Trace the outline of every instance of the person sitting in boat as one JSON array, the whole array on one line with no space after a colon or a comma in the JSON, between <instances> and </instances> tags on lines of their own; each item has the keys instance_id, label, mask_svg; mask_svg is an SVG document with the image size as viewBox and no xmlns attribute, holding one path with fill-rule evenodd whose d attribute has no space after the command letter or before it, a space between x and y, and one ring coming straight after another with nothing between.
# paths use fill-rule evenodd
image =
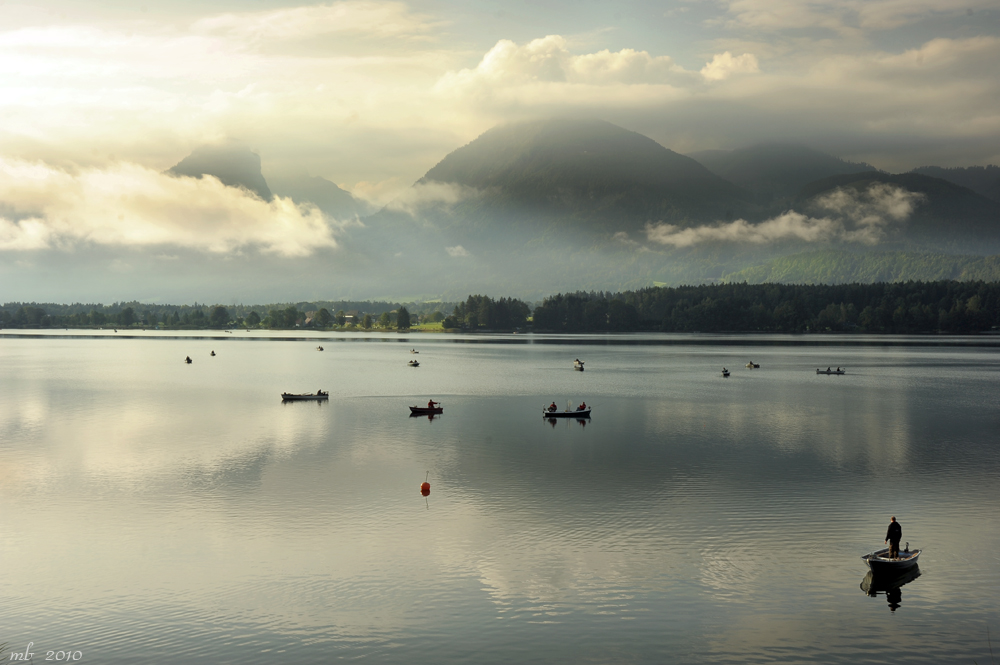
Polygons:
<instances>
[{"instance_id":1,"label":"person sitting in boat","mask_svg":"<svg viewBox=\"0 0 1000 665\"><path fill-rule=\"evenodd\" d=\"M826 371L828 372L832 371L830 366L829 365Z\"/></svg>"},{"instance_id":2,"label":"person sitting in boat","mask_svg":"<svg viewBox=\"0 0 1000 665\"><path fill-rule=\"evenodd\" d=\"M838 367L836 370L838 372L842 371L841 370L839 366Z\"/></svg>"},{"instance_id":3,"label":"person sitting in boat","mask_svg":"<svg viewBox=\"0 0 1000 665\"><path fill-rule=\"evenodd\" d=\"M555 412L558 408L555 402L554 401L549 405L548 410L550 412Z\"/></svg>"},{"instance_id":4,"label":"person sitting in boat","mask_svg":"<svg viewBox=\"0 0 1000 665\"><path fill-rule=\"evenodd\" d=\"M582 411L587 409L586 403L584 402L580 404L577 409L578 411Z\"/></svg>"},{"instance_id":5,"label":"person sitting in boat","mask_svg":"<svg viewBox=\"0 0 1000 665\"><path fill-rule=\"evenodd\" d=\"M897 522L895 517L892 516L887 532L885 542L889 543L889 551L888 558L895 559L899 559L899 545L902 535L901 525Z\"/></svg>"},{"instance_id":6,"label":"person sitting in boat","mask_svg":"<svg viewBox=\"0 0 1000 665\"><path fill-rule=\"evenodd\" d=\"M441 403L430 400L428 402L427 408L430 409L434 409L436 405Z\"/></svg>"}]
</instances>

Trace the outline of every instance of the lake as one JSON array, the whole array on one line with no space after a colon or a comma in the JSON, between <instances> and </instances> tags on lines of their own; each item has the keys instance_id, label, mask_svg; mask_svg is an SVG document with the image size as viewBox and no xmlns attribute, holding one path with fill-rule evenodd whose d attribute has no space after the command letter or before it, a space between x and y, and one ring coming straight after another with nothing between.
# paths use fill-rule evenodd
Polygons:
<instances>
[{"instance_id":1,"label":"lake","mask_svg":"<svg viewBox=\"0 0 1000 665\"><path fill-rule=\"evenodd\" d=\"M987 634L1000 646L1000 338L674 335L571 336L246 333L48 332L0 330L0 640L12 651L90 663L326 663L342 659L379 663L885 663L991 662ZM921 548L920 575L895 589L871 589L861 555L881 546L893 514L912 548ZM546 420L540 408L554 400L562 407L585 400L594 410L590 420ZM330 402L281 402L280 392L330 391ZM407 406L442 401L443 416L410 418ZM847 366L844 376L816 375L816 367ZM586 372L572 371L575 357L586 361Z\"/></svg>"}]
</instances>

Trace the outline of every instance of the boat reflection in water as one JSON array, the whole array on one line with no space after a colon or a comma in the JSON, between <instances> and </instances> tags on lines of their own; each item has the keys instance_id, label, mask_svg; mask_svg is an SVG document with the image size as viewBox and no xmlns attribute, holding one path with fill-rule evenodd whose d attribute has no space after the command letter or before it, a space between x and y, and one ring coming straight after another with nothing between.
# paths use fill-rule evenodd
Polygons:
<instances>
[{"instance_id":1,"label":"boat reflection in water","mask_svg":"<svg viewBox=\"0 0 1000 665\"><path fill-rule=\"evenodd\" d=\"M545 420L554 428L557 424L559 421L566 422L574 421L580 424L581 427L585 427L590 422L589 415L572 418L568 418L546 417Z\"/></svg>"},{"instance_id":2,"label":"boat reflection in water","mask_svg":"<svg viewBox=\"0 0 1000 665\"><path fill-rule=\"evenodd\" d=\"M898 575L888 574L875 574L869 571L859 586L868 596L873 597L883 593L886 597L890 610L894 612L901 604L901 587L918 578L921 574L919 567L915 566Z\"/></svg>"}]
</instances>

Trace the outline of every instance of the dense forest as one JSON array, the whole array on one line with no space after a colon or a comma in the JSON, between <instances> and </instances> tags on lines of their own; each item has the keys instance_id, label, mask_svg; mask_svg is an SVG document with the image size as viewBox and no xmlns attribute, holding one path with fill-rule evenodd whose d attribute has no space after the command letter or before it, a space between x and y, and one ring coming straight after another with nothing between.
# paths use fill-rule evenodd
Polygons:
<instances>
[{"instance_id":1,"label":"dense forest","mask_svg":"<svg viewBox=\"0 0 1000 665\"><path fill-rule=\"evenodd\" d=\"M546 299L534 312L535 330L574 332L578 331L753 332L825 332L830 331L875 333L982 332L997 328L1000 323L1000 283L941 281L834 285L732 284L662 288L658 287L614 294L592 293L561 294Z\"/></svg>"},{"instance_id":2,"label":"dense forest","mask_svg":"<svg viewBox=\"0 0 1000 665\"><path fill-rule=\"evenodd\" d=\"M762 332L977 333L1000 329L1000 282L940 281L836 285L730 284L672 287L655 287L617 293L581 292L550 296L533 309L519 299L471 295L462 303L321 302L257 306L155 305L122 302L111 305L8 303L0 307L0 327L23 328L153 327L163 329L227 328L232 327L287 329L403 329L427 324L437 329L474 331L531 329L541 332L623 332L646 331L679 332Z\"/></svg>"},{"instance_id":3,"label":"dense forest","mask_svg":"<svg viewBox=\"0 0 1000 665\"><path fill-rule=\"evenodd\" d=\"M327 329L344 328L384 329L397 327L398 319L402 312L408 325L426 321L440 321L455 304L435 302L403 304L380 301L318 301L250 306L244 305L159 305L130 302L103 304L6 303L0 307L0 327L15 328L68 328L135 327L167 329L220 329L233 327L287 329L307 327Z\"/></svg>"}]
</instances>

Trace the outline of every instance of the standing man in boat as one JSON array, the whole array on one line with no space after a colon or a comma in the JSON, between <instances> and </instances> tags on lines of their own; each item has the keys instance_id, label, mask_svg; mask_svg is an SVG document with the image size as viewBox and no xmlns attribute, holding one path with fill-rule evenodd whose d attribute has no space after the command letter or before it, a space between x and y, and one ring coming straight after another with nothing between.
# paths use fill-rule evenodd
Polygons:
<instances>
[{"instance_id":1,"label":"standing man in boat","mask_svg":"<svg viewBox=\"0 0 1000 665\"><path fill-rule=\"evenodd\" d=\"M440 402L432 401L434 400L429 400L428 403L427 408L430 409L434 409L437 404L440 404Z\"/></svg>"},{"instance_id":2,"label":"standing man in boat","mask_svg":"<svg viewBox=\"0 0 1000 665\"><path fill-rule=\"evenodd\" d=\"M899 559L899 545L902 535L902 530L900 525L892 515L888 528L885 542L889 542L889 551L888 558Z\"/></svg>"}]
</instances>

